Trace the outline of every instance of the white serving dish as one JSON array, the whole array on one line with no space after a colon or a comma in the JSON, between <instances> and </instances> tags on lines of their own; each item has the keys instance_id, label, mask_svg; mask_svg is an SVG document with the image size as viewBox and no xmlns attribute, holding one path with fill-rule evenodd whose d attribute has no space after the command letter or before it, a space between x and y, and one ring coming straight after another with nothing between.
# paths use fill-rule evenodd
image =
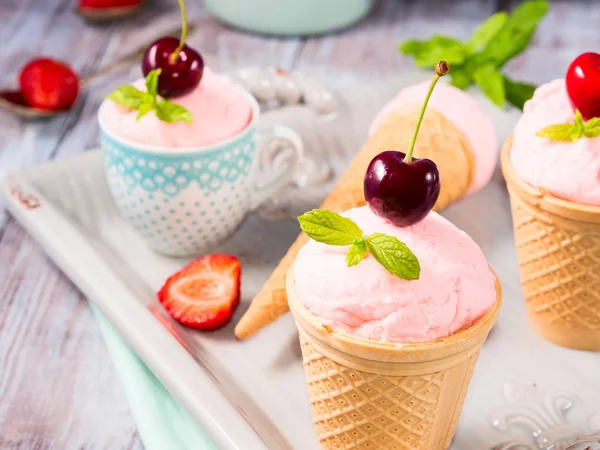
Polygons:
<instances>
[{"instance_id":1,"label":"white serving dish","mask_svg":"<svg viewBox=\"0 0 600 450\"><path fill-rule=\"evenodd\" d=\"M318 449L313 431L296 330L289 314L249 341L240 342L233 337L233 323L217 333L200 333L181 327L166 315L154 297L163 280L187 261L154 254L117 214L104 179L100 152L95 150L14 173L6 178L1 187L10 211L39 242L53 260L106 315L153 372L203 427L219 449ZM458 450L478 450L490 448L549 448L552 440L600 426L600 353L589 353L559 348L539 338L527 325L518 274L507 195L499 171L487 189L451 207L444 214L478 241L503 284L505 300L499 320L482 350L452 448ZM338 176L364 141L371 117L400 87L421 78L417 75L371 85L339 94L339 113L321 118L305 107L295 106L266 113L263 121L268 125L283 123L296 129L304 138L308 154L328 161ZM243 265L243 303L233 319L237 321L299 230L295 220L268 221L253 215L232 239L218 250L238 255ZM307 189L292 189L278 200L285 213L297 214L317 204L331 186L326 185ZM492 114L501 139L507 138L519 113L500 111L481 100ZM500 442L523 441L523 446L497 447Z\"/></svg>"}]
</instances>

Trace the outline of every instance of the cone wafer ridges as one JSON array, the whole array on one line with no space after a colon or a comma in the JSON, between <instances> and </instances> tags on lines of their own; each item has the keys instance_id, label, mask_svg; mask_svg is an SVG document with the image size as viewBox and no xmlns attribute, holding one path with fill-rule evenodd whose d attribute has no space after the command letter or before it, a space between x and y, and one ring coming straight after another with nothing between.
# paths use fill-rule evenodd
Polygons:
<instances>
[{"instance_id":1,"label":"cone wafer ridges","mask_svg":"<svg viewBox=\"0 0 600 450\"><path fill-rule=\"evenodd\" d=\"M451 442L477 358L478 352L453 369L449 379L444 380L449 372L445 370L429 374L402 377L373 374L342 366L329 358L320 354L310 343L310 339L301 333L300 338L307 384L316 432L323 449L365 450L370 449L429 450L447 448ZM456 390L453 396L455 402L440 400L442 389ZM448 416L448 420L440 420L439 415ZM447 427L440 427L438 422L445 422ZM462 376L456 376L457 371L462 372Z\"/></svg>"},{"instance_id":2,"label":"cone wafer ridges","mask_svg":"<svg viewBox=\"0 0 600 450\"><path fill-rule=\"evenodd\" d=\"M537 214L527 207L519 197L513 196L511 201L517 251L520 263L521 279L525 297L531 312L550 324L563 323L589 330L600 331L600 274L597 269L600 265L600 228L596 234L589 231L582 233L575 227L571 228L566 224L560 225L543 213Z\"/></svg>"},{"instance_id":3,"label":"cone wafer ridges","mask_svg":"<svg viewBox=\"0 0 600 450\"><path fill-rule=\"evenodd\" d=\"M392 344L360 338L327 327L304 306L295 294L293 276L289 274L287 281L289 303L298 328L308 391L317 436L322 450L443 450L449 447L455 431L480 349L496 319L501 305L501 289L497 280L496 285L497 300L493 307L475 324L444 339L420 343Z\"/></svg>"},{"instance_id":4,"label":"cone wafer ridges","mask_svg":"<svg viewBox=\"0 0 600 450\"><path fill-rule=\"evenodd\" d=\"M546 339L563 346L589 350L600 350L600 247L600 209L595 213L592 208L558 200L524 183L514 171L509 160L511 142L510 138L505 145L502 155L502 166L508 186L521 279L529 320L533 328Z\"/></svg>"}]
</instances>

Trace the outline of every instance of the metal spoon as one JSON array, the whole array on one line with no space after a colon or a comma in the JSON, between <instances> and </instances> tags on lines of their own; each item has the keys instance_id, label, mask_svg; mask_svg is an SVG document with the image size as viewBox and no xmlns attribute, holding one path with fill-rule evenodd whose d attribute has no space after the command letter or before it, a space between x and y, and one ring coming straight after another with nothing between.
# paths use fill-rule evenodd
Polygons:
<instances>
[{"instance_id":1,"label":"metal spoon","mask_svg":"<svg viewBox=\"0 0 600 450\"><path fill-rule=\"evenodd\" d=\"M29 105L18 90L4 89L0 91L0 107L21 117L27 119L36 119L49 118L65 112L68 110L47 110L33 107ZM96 79L117 68L141 58L149 44L148 43L141 46L119 59L80 79L79 84L80 90ZM180 29L179 28L164 34L166 36L178 34ZM195 26L190 24L188 34L192 31Z\"/></svg>"}]
</instances>

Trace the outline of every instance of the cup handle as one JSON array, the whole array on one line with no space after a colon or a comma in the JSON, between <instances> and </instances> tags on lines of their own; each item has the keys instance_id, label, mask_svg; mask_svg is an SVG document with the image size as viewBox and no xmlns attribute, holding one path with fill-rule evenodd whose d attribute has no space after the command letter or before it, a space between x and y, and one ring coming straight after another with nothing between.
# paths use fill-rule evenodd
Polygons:
<instances>
[{"instance_id":1,"label":"cup handle","mask_svg":"<svg viewBox=\"0 0 600 450\"><path fill-rule=\"evenodd\" d=\"M290 182L299 169L302 158L303 158L304 148L302 140L296 132L287 126L276 126L271 129L260 133L258 145L259 152L265 151L271 142L277 139L285 140L291 144L291 148L293 152L289 166L273 180L267 184L256 189L253 193L250 200L250 211L254 210L271 197L281 188Z\"/></svg>"}]
</instances>

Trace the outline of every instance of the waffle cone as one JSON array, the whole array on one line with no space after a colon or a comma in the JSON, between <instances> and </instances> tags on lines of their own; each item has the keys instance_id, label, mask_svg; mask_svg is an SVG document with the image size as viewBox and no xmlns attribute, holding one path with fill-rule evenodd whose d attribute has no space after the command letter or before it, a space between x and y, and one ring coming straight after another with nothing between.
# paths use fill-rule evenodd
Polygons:
<instances>
[{"instance_id":1,"label":"waffle cone","mask_svg":"<svg viewBox=\"0 0 600 450\"><path fill-rule=\"evenodd\" d=\"M524 182L516 173L510 163L509 156L512 138L505 143L502 153L502 170L506 180L510 198L515 238L521 278L529 322L538 334L556 344L571 348L586 350L600 350L600 206L588 206L559 199Z\"/></svg>"},{"instance_id":2,"label":"waffle cone","mask_svg":"<svg viewBox=\"0 0 600 450\"><path fill-rule=\"evenodd\" d=\"M475 161L468 139L454 124L437 111L431 108L426 111L414 151L415 157L431 159L437 164L441 181L440 194L434 210L441 210L467 193L474 176ZM363 182L366 169L373 157L385 150L398 149L408 149L421 108L412 106L399 109L387 115L378 129L367 141L321 206L321 208L339 212L365 205ZM248 338L289 311L285 287L286 274L298 251L308 240L306 235L300 234L263 287L253 300L248 310L237 325L234 331L237 337L243 339Z\"/></svg>"},{"instance_id":3,"label":"waffle cone","mask_svg":"<svg viewBox=\"0 0 600 450\"><path fill-rule=\"evenodd\" d=\"M424 343L396 344L371 341L335 331L323 325L303 306L294 293L294 282L290 272L287 281L289 303L299 331L305 373L316 432L322 449L367 450L379 449L410 450L439 450L448 448L452 440L480 349L496 319L501 305L501 285L496 281L497 299L491 310L474 325L446 338Z\"/></svg>"}]
</instances>

